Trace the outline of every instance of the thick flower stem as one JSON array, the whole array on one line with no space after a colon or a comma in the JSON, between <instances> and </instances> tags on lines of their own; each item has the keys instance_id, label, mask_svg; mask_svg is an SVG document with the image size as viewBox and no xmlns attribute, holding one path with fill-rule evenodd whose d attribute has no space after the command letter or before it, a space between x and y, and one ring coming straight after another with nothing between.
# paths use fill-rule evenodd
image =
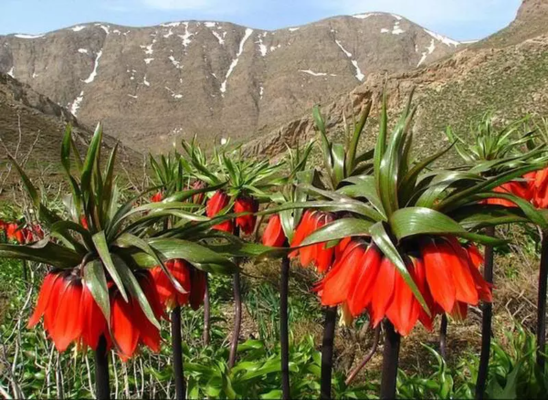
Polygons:
<instances>
[{"instance_id":1,"label":"thick flower stem","mask_svg":"<svg viewBox=\"0 0 548 400\"><path fill-rule=\"evenodd\" d=\"M448 320L446 314L443 314L441 319L440 334L439 340L440 342L440 352L441 356L445 361L447 355L446 351L447 339L447 334Z\"/></svg>"},{"instance_id":2,"label":"thick flower stem","mask_svg":"<svg viewBox=\"0 0 548 400\"><path fill-rule=\"evenodd\" d=\"M333 355L334 339L337 315L337 307L328 307L325 312L325 319L322 346L321 371L321 392L320 399L331 399L331 383L333 363Z\"/></svg>"},{"instance_id":3,"label":"thick flower stem","mask_svg":"<svg viewBox=\"0 0 548 400\"><path fill-rule=\"evenodd\" d=\"M172 350L174 378L176 389L176 400L184 400L186 396L186 386L184 378L183 358L182 349L181 317L181 307L177 306L172 310L171 315Z\"/></svg>"},{"instance_id":4,"label":"thick flower stem","mask_svg":"<svg viewBox=\"0 0 548 400\"><path fill-rule=\"evenodd\" d=\"M483 399L484 397L488 372L490 351L491 337L492 313L492 304L485 301L482 305L483 316L482 317L482 340L480 357L480 361L476 386L475 399ZM485 246L484 263L484 279L491 284L493 283L493 273L494 255L492 246ZM493 226L486 229L486 234L494 237L495 233Z\"/></svg>"},{"instance_id":5,"label":"thick flower stem","mask_svg":"<svg viewBox=\"0 0 548 400\"><path fill-rule=\"evenodd\" d=\"M204 305L204 319L203 342L205 346L210 345L210 318L211 320L210 311L210 306L209 283L209 274L205 271L205 282Z\"/></svg>"},{"instance_id":6,"label":"thick flower stem","mask_svg":"<svg viewBox=\"0 0 548 400\"><path fill-rule=\"evenodd\" d=\"M396 392L397 374L399 357L400 343L401 336L395 332L394 327L390 321L385 320L384 326L385 334L385 341L383 355L383 365L381 383L380 399L396 399Z\"/></svg>"},{"instance_id":7,"label":"thick flower stem","mask_svg":"<svg viewBox=\"0 0 548 400\"><path fill-rule=\"evenodd\" d=\"M537 364L542 372L544 372L546 359L542 353L544 353L546 348L546 313L548 266L548 231L544 231L542 235L542 245L538 289L537 320L537 343L538 345L536 359L537 357Z\"/></svg>"},{"instance_id":8,"label":"thick flower stem","mask_svg":"<svg viewBox=\"0 0 548 400\"><path fill-rule=\"evenodd\" d=\"M281 353L281 369L282 387L283 399L286 400L290 399L290 389L289 366L289 345L288 312L288 298L289 284L290 262L288 256L283 256L281 264L280 305L280 331Z\"/></svg>"},{"instance_id":9,"label":"thick flower stem","mask_svg":"<svg viewBox=\"0 0 548 400\"><path fill-rule=\"evenodd\" d=\"M107 343L106 339L103 334L99 339L98 345L95 352L95 369L96 391L96 398L99 400L103 400L110 399L109 375L108 358Z\"/></svg>"},{"instance_id":10,"label":"thick flower stem","mask_svg":"<svg viewBox=\"0 0 548 400\"><path fill-rule=\"evenodd\" d=\"M234 299L234 322L231 345L230 350L229 361L228 365L231 369L235 364L240 333L242 318L242 303L241 294L240 273L238 269L234 275L233 285Z\"/></svg>"}]
</instances>

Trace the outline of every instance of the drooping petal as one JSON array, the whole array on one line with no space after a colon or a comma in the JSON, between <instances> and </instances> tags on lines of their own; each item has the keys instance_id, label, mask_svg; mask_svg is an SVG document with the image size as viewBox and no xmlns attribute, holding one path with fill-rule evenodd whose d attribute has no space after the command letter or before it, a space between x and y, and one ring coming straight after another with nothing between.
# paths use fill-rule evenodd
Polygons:
<instances>
[{"instance_id":1,"label":"drooping petal","mask_svg":"<svg viewBox=\"0 0 548 400\"><path fill-rule=\"evenodd\" d=\"M206 286L206 277L205 272L199 270L195 268L192 269L191 278L190 303L191 307L196 311L203 303L205 294Z\"/></svg>"},{"instance_id":2,"label":"drooping petal","mask_svg":"<svg viewBox=\"0 0 548 400\"><path fill-rule=\"evenodd\" d=\"M457 239L453 237L448 237L447 242L443 241L439 244L438 248L444 253L446 261L450 266L456 291L455 292L455 296L456 300L473 305L477 305L479 299L475 283L470 270L471 268L475 268L471 263L467 253Z\"/></svg>"},{"instance_id":3,"label":"drooping petal","mask_svg":"<svg viewBox=\"0 0 548 400\"><path fill-rule=\"evenodd\" d=\"M285 241L285 235L282 227L280 215L274 214L269 220L262 237L262 242L265 246L278 247L282 247Z\"/></svg>"},{"instance_id":4,"label":"drooping petal","mask_svg":"<svg viewBox=\"0 0 548 400\"><path fill-rule=\"evenodd\" d=\"M72 281L68 283L59 298L59 303L53 327L48 331L58 351L62 352L66 350L70 344L81 336L83 328L83 324L81 304L82 292L82 286L81 282Z\"/></svg>"},{"instance_id":5,"label":"drooping petal","mask_svg":"<svg viewBox=\"0 0 548 400\"><path fill-rule=\"evenodd\" d=\"M245 212L256 213L258 210L258 202L250 197L245 196L236 198L234 206L234 213L241 213ZM253 233L256 223L256 216L252 214L236 217L236 226L240 227L245 234L249 234Z\"/></svg>"},{"instance_id":6,"label":"drooping petal","mask_svg":"<svg viewBox=\"0 0 548 400\"><path fill-rule=\"evenodd\" d=\"M49 302L55 282L61 275L57 273L48 273L45 278L41 287L40 292L38 298L36 307L32 315L29 320L28 325L29 328L34 327L38 323L40 319L44 314Z\"/></svg>"},{"instance_id":7,"label":"drooping petal","mask_svg":"<svg viewBox=\"0 0 548 400\"><path fill-rule=\"evenodd\" d=\"M364 246L360 242L356 241L349 245L339 260L323 280L323 290L321 300L323 305L334 306L344 302L349 298L350 290L355 282L356 275L359 271L360 267L360 261L363 257L364 253Z\"/></svg>"},{"instance_id":8,"label":"drooping petal","mask_svg":"<svg viewBox=\"0 0 548 400\"><path fill-rule=\"evenodd\" d=\"M82 292L81 308L83 316L82 340L84 344L94 350L96 350L100 336L104 334L107 336L107 322L104 315L86 286L84 286Z\"/></svg>"},{"instance_id":9,"label":"drooping petal","mask_svg":"<svg viewBox=\"0 0 548 400\"><path fill-rule=\"evenodd\" d=\"M373 286L376 281L382 259L382 254L376 246L377 245L371 244L358 263L358 270L355 276L354 285L349 289L348 305L352 315L356 316L360 315L369 304L373 295L374 290Z\"/></svg>"},{"instance_id":10,"label":"drooping petal","mask_svg":"<svg viewBox=\"0 0 548 400\"><path fill-rule=\"evenodd\" d=\"M386 312L386 316L393 324L397 332L403 336L407 336L411 331L415 325L419 317L420 311L420 305L416 299L412 291L399 272L396 271L394 290L394 295L391 303ZM408 269L413 269L413 265L408 265ZM409 274L414 275L411 270Z\"/></svg>"},{"instance_id":11,"label":"drooping petal","mask_svg":"<svg viewBox=\"0 0 548 400\"><path fill-rule=\"evenodd\" d=\"M374 283L374 288L370 307L372 327L375 327L382 321L386 314L387 310L393 301L395 285L395 281L397 272L395 267L387 257L384 257L380 264L376 279Z\"/></svg>"},{"instance_id":12,"label":"drooping petal","mask_svg":"<svg viewBox=\"0 0 548 400\"><path fill-rule=\"evenodd\" d=\"M456 298L456 289L454 283L453 278L446 254L440 249L438 244L433 240L426 240L421 249L422 255L425 265L427 282L434 301L442 307L444 311L449 313L453 308Z\"/></svg>"},{"instance_id":13,"label":"drooping petal","mask_svg":"<svg viewBox=\"0 0 548 400\"><path fill-rule=\"evenodd\" d=\"M113 297L111 304L111 326L112 336L118 350L120 358L125 361L132 357L135 352L139 341L140 333L139 327L136 323L133 310L133 303L131 299L127 303L118 292Z\"/></svg>"},{"instance_id":14,"label":"drooping petal","mask_svg":"<svg viewBox=\"0 0 548 400\"><path fill-rule=\"evenodd\" d=\"M459 321L463 321L467 318L468 304L458 301L455 304L454 308L450 314L455 320Z\"/></svg>"},{"instance_id":15,"label":"drooping petal","mask_svg":"<svg viewBox=\"0 0 548 400\"><path fill-rule=\"evenodd\" d=\"M442 313L440 308L434 302L427 283L425 266L423 260L419 258L411 258L414 265L413 274L413 278L428 307L430 312L430 317L424 308L419 304L420 308L419 315L419 320L427 330L432 331L433 329L433 320L436 314Z\"/></svg>"}]
</instances>

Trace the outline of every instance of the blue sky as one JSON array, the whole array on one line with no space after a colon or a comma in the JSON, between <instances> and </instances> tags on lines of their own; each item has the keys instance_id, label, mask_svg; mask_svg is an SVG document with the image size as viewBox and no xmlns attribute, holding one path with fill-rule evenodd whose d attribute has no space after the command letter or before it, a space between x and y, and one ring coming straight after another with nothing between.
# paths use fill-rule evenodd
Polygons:
<instances>
[{"instance_id":1,"label":"blue sky","mask_svg":"<svg viewBox=\"0 0 548 400\"><path fill-rule=\"evenodd\" d=\"M155 25L164 22L194 19L199 20L215 20L228 21L259 29L274 29L303 24L336 15L361 13L371 11L385 11L399 14L427 28L458 40L469 40L483 38L507 25L515 16L521 0L0 0L0 34L15 33L37 34L85 22L101 21L133 26Z\"/></svg>"}]
</instances>

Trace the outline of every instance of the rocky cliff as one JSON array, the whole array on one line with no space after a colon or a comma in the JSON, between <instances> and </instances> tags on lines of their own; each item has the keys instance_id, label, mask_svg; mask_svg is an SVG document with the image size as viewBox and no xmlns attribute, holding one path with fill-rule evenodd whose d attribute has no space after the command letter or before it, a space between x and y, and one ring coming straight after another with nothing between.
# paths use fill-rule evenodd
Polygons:
<instances>
[{"instance_id":1,"label":"rocky cliff","mask_svg":"<svg viewBox=\"0 0 548 400\"><path fill-rule=\"evenodd\" d=\"M228 23L191 21L168 23L158 26L143 28L126 27L103 23L85 24L37 36L20 34L0 36L0 71L9 74L66 107L85 124L93 125L100 120L104 122L107 131L135 149L156 151L168 148L176 140L197 134L204 144L230 137L234 141L246 141L300 115L317 103L326 104L365 81L373 74L388 74L399 73L431 63L464 47L457 42L427 30L398 15L378 13L337 17L298 27L274 31L257 30Z\"/></svg>"}]
</instances>

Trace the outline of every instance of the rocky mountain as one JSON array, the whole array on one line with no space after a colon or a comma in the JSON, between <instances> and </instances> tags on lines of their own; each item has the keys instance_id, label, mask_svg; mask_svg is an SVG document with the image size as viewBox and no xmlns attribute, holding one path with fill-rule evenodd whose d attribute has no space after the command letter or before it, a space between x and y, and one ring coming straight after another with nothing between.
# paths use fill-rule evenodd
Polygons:
<instances>
[{"instance_id":1,"label":"rocky mountain","mask_svg":"<svg viewBox=\"0 0 548 400\"><path fill-rule=\"evenodd\" d=\"M458 132L466 136L472 124L477 124L486 112L491 112L496 121L502 122L522 117L527 114L537 119L548 116L548 0L525 0L518 13L516 20L503 30L442 60L412 71L393 74L387 77L380 74L371 74L362 85L322 108L325 115L329 117L328 125L332 134L340 133L344 114L358 113L367 100L373 100L375 105L368 134L366 138L370 147L374 144L376 136L376 118L385 85L389 101L389 110L394 117L403 107L411 90L415 88L415 102L419 107L415 122L416 142L422 155L435 151L447 145L442 133L449 124ZM286 150L286 144L293 145L313 137L315 133L311 112L307 112L299 118L293 119L262 137L247 144L246 149L250 153L274 156Z\"/></svg>"},{"instance_id":2,"label":"rocky mountain","mask_svg":"<svg viewBox=\"0 0 548 400\"><path fill-rule=\"evenodd\" d=\"M175 22L147 28L126 27L103 23L85 24L37 36L20 34L0 36L0 71L9 74L66 107L83 123L91 125L100 120L104 122L107 131L137 150L154 151L167 148L177 139L197 135L205 143L230 137L234 142L243 141L269 131L283 123L300 115L317 103L326 104L365 81L372 75L401 73L439 60L464 47L457 42L425 29L398 15L378 13L336 17L303 26L273 31L258 30L223 22Z\"/></svg>"},{"instance_id":3,"label":"rocky mountain","mask_svg":"<svg viewBox=\"0 0 548 400\"><path fill-rule=\"evenodd\" d=\"M0 73L0 164L7 159L7 153L17 158L20 163L26 162L25 170L35 176L39 175L48 179L48 183L56 179L61 172L59 163L61 143L66 124L70 123L73 127L73 133L76 144L82 154L90 140L92 133L89 129L81 125L69 111L61 107L45 96L36 92L29 86L21 83L7 75ZM119 159L125 166L127 170L141 170L142 159L141 155L122 145L119 150ZM117 140L105 134L103 154L110 151ZM6 170L0 169L1 184L19 181L16 174L12 173L11 178L4 181ZM0 194L6 187L1 187Z\"/></svg>"}]
</instances>

